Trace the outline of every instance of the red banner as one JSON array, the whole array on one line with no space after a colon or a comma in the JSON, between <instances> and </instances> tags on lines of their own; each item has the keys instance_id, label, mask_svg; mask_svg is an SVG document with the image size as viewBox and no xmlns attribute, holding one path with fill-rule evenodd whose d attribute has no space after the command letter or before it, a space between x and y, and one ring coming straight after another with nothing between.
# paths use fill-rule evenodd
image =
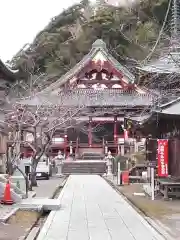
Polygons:
<instances>
[{"instance_id":1,"label":"red banner","mask_svg":"<svg viewBox=\"0 0 180 240\"><path fill-rule=\"evenodd\" d=\"M122 174L122 184L129 184L129 171L123 171Z\"/></svg>"},{"instance_id":2,"label":"red banner","mask_svg":"<svg viewBox=\"0 0 180 240\"><path fill-rule=\"evenodd\" d=\"M158 142L158 176L163 177L167 177L168 175L168 140L166 139L159 139Z\"/></svg>"}]
</instances>

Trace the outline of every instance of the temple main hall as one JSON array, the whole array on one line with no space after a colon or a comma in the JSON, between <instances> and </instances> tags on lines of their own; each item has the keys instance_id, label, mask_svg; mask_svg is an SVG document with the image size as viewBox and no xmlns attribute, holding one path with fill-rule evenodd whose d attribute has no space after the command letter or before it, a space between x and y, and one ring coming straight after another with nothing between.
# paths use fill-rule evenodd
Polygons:
<instances>
[{"instance_id":1,"label":"temple main hall","mask_svg":"<svg viewBox=\"0 0 180 240\"><path fill-rule=\"evenodd\" d=\"M52 141L51 149L52 155L56 155L60 149L66 155L80 155L84 152L95 152L104 153L107 148L115 155L120 151L120 146L124 140L124 117L129 115L141 113L145 109L150 109L156 96L151 93L146 89L140 88L135 84L136 80L134 75L126 67L121 65L109 52L104 42L100 38L92 44L92 47L87 55L69 71L54 83L49 86L34 96L21 101L21 103L31 107L35 107L40 105L52 109L51 117L58 117L58 113L68 110L73 111L71 122L68 126L61 126L57 129ZM52 110L54 109L60 108L58 111Z\"/></svg>"}]
</instances>

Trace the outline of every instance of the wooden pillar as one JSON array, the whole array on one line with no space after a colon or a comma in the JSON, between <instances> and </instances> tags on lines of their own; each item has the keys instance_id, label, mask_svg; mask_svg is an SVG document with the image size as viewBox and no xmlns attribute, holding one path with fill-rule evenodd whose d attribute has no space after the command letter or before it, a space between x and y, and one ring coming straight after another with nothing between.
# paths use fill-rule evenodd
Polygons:
<instances>
[{"instance_id":1,"label":"wooden pillar","mask_svg":"<svg viewBox=\"0 0 180 240\"><path fill-rule=\"evenodd\" d=\"M117 118L115 115L114 120L114 144L117 144Z\"/></svg>"},{"instance_id":2,"label":"wooden pillar","mask_svg":"<svg viewBox=\"0 0 180 240\"><path fill-rule=\"evenodd\" d=\"M88 144L90 148L92 145L92 117L89 117L89 121L88 132Z\"/></svg>"},{"instance_id":3,"label":"wooden pillar","mask_svg":"<svg viewBox=\"0 0 180 240\"><path fill-rule=\"evenodd\" d=\"M119 156L121 152L120 148L120 145L118 143L118 154Z\"/></svg>"},{"instance_id":4,"label":"wooden pillar","mask_svg":"<svg viewBox=\"0 0 180 240\"><path fill-rule=\"evenodd\" d=\"M76 143L75 154L75 158L78 158L79 154L79 138L77 136Z\"/></svg>"},{"instance_id":5,"label":"wooden pillar","mask_svg":"<svg viewBox=\"0 0 180 240\"><path fill-rule=\"evenodd\" d=\"M106 140L105 145L105 155L108 154L108 142Z\"/></svg>"}]
</instances>

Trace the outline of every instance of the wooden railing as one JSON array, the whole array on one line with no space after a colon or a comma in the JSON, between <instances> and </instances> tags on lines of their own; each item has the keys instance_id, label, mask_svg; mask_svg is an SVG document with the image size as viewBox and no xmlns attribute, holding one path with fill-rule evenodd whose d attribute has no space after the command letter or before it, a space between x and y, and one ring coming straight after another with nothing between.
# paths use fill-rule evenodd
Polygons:
<instances>
[{"instance_id":1,"label":"wooden railing","mask_svg":"<svg viewBox=\"0 0 180 240\"><path fill-rule=\"evenodd\" d=\"M81 142L78 141L78 144L77 141L70 141L67 146L70 147L72 145L74 147L78 147L76 146L81 147L89 147L89 143L85 143ZM92 147L103 147L105 146L103 142L99 142L101 143L92 143ZM116 145L118 144L113 141L108 141L106 142L107 146L113 147L114 146L118 146Z\"/></svg>"}]
</instances>

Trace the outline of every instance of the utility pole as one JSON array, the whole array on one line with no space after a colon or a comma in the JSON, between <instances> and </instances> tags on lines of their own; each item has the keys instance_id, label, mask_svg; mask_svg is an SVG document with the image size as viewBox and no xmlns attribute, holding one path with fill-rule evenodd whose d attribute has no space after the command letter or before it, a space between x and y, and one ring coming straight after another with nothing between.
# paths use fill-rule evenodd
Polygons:
<instances>
[{"instance_id":1,"label":"utility pole","mask_svg":"<svg viewBox=\"0 0 180 240\"><path fill-rule=\"evenodd\" d=\"M180 33L180 1L178 0L173 0L172 7L172 14L170 30L171 30L171 45L174 51L177 51L179 49L178 45L179 47Z\"/></svg>"}]
</instances>

